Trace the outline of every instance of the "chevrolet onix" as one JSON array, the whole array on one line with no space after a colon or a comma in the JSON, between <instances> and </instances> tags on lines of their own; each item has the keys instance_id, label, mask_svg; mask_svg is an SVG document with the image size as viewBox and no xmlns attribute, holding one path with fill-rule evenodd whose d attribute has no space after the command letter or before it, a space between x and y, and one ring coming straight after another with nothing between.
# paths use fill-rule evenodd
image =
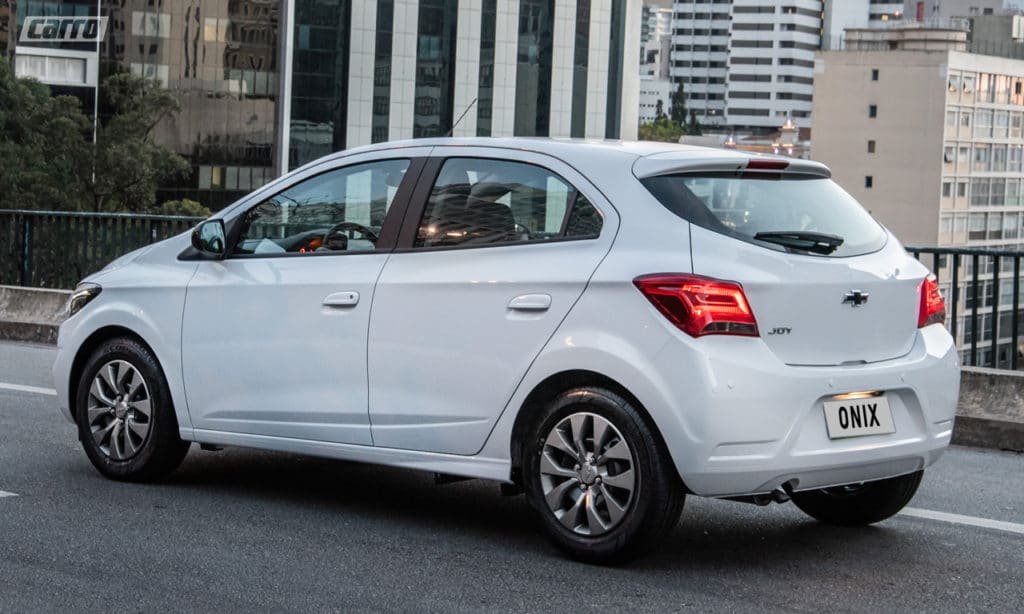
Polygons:
<instances>
[{"instance_id":1,"label":"chevrolet onix","mask_svg":"<svg viewBox=\"0 0 1024 614\"><path fill-rule=\"evenodd\" d=\"M894 515L913 498L923 473L949 444L958 394L958 354L944 324L945 308L935 279L817 163L666 144L592 143L513 139L445 139L383 144L330 155L275 180L181 235L128 254L83 281L72 296L53 371L59 404L77 428L87 457L104 476L128 481L157 480L181 464L191 443L261 448L412 468L444 475L497 480L508 493L523 491L551 539L571 557L594 562L622 561L653 546L677 523L686 494L763 503L788 500L826 524L867 525Z\"/></svg>"}]
</instances>

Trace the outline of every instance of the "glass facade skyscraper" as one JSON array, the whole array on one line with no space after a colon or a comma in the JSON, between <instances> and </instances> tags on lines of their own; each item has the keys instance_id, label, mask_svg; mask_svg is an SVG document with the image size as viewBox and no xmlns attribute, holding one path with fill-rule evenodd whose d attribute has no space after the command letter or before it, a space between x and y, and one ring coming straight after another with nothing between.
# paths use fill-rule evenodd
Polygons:
<instances>
[{"instance_id":1,"label":"glass facade skyscraper","mask_svg":"<svg viewBox=\"0 0 1024 614\"><path fill-rule=\"evenodd\" d=\"M154 137L190 161L190 174L160 188L160 200L191 198L216 210L290 169L335 151L386 140L446 136L636 137L636 77L621 59L638 55L641 0L206 0L124 0L99 2L108 26L97 53L95 43L18 43L20 29L28 16L96 15L96 1L0 1L0 53L14 62L18 75L36 77L61 93L79 95L85 111L92 114L95 82L115 72L130 72L155 79L178 96L183 110L159 124Z\"/></svg>"}]
</instances>

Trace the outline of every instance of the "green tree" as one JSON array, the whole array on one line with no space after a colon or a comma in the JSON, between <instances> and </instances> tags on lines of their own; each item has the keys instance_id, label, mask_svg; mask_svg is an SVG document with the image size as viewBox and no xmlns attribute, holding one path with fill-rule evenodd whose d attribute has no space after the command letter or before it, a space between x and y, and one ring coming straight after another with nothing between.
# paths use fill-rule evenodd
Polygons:
<instances>
[{"instance_id":1,"label":"green tree","mask_svg":"<svg viewBox=\"0 0 1024 614\"><path fill-rule=\"evenodd\" d=\"M656 109L655 116L657 120L661 118L666 117L664 110L664 104L662 100L658 98L656 105Z\"/></svg>"},{"instance_id":2,"label":"green tree","mask_svg":"<svg viewBox=\"0 0 1024 614\"><path fill-rule=\"evenodd\" d=\"M686 135L695 135L697 136L702 135L702 125L698 122L696 112L695 110L690 110L689 115L689 122L686 127Z\"/></svg>"},{"instance_id":3,"label":"green tree","mask_svg":"<svg viewBox=\"0 0 1024 614\"><path fill-rule=\"evenodd\" d=\"M686 95L681 81L677 85L676 90L672 93L670 101L670 117L676 123L681 126L686 124L688 117L686 102Z\"/></svg>"},{"instance_id":4,"label":"green tree","mask_svg":"<svg viewBox=\"0 0 1024 614\"><path fill-rule=\"evenodd\" d=\"M75 189L77 170L83 157L90 157L85 138L91 124L79 109L79 100L64 96L52 97L47 87L33 80L16 78L7 61L0 59L0 207L11 209L51 209L76 210L81 208L81 194Z\"/></svg>"},{"instance_id":5,"label":"green tree","mask_svg":"<svg viewBox=\"0 0 1024 614\"><path fill-rule=\"evenodd\" d=\"M159 207L151 212L163 215L172 215L198 217L207 217L211 215L211 211L207 207L196 201L187 199L164 201Z\"/></svg>"},{"instance_id":6,"label":"green tree","mask_svg":"<svg viewBox=\"0 0 1024 614\"><path fill-rule=\"evenodd\" d=\"M683 128L673 120L663 115L654 121L639 125L638 137L640 140L670 142L678 142L683 133Z\"/></svg>"},{"instance_id":7,"label":"green tree","mask_svg":"<svg viewBox=\"0 0 1024 614\"><path fill-rule=\"evenodd\" d=\"M97 144L92 143L92 118L83 114L77 97L52 96L48 87L32 79L17 78L6 60L0 58L0 208L147 212L153 210L156 202L156 188L162 182L188 172L189 166L186 160L169 149L154 142L153 133L156 125L179 110L178 101L156 82L125 74L112 75L100 85L105 121L98 131Z\"/></svg>"},{"instance_id":8,"label":"green tree","mask_svg":"<svg viewBox=\"0 0 1024 614\"><path fill-rule=\"evenodd\" d=\"M181 108L176 98L156 81L121 73L109 77L100 88L111 115L99 131L95 155L95 181L91 168L80 167L80 179L92 210L142 212L150 210L156 202L156 189L162 181L188 174L189 166L186 160L165 146L159 145L153 140L153 132L159 122L178 112Z\"/></svg>"}]
</instances>

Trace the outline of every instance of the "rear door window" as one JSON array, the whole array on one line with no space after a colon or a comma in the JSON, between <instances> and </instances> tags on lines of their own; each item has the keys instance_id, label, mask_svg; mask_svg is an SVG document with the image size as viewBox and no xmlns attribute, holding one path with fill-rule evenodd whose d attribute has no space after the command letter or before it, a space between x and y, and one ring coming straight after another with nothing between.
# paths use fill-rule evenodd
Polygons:
<instances>
[{"instance_id":1,"label":"rear door window","mask_svg":"<svg viewBox=\"0 0 1024 614\"><path fill-rule=\"evenodd\" d=\"M857 201L830 179L807 175L763 174L748 173L740 176L730 173L706 175L679 174L644 178L641 183L669 210L696 225L769 248L836 257L854 256L873 252L883 248L887 239L886 232ZM826 252L798 248L802 240L811 240L818 236L836 237L842 240L837 246L832 239L821 239L833 243L834 251Z\"/></svg>"},{"instance_id":2,"label":"rear door window","mask_svg":"<svg viewBox=\"0 0 1024 614\"><path fill-rule=\"evenodd\" d=\"M603 222L600 212L568 182L553 172L537 165L505 160L474 158L450 158L444 163L430 194L416 237L415 247L471 247L559 240L596 238L600 233Z\"/></svg>"}]
</instances>

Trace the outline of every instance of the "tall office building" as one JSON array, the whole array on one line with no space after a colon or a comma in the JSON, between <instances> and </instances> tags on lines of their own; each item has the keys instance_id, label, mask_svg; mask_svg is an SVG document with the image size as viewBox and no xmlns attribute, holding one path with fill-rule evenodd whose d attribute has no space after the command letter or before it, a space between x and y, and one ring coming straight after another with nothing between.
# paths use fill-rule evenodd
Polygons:
<instances>
[{"instance_id":1,"label":"tall office building","mask_svg":"<svg viewBox=\"0 0 1024 614\"><path fill-rule=\"evenodd\" d=\"M101 42L20 41L23 25L32 17L96 16L96 0L0 1L0 53L13 60L18 75L36 77L60 93L77 94L91 115L95 84L114 72L129 71L157 79L181 99L182 112L158 126L156 138L188 159L193 169L188 178L160 187L160 199L192 198L216 210L287 170L331 152L380 141L436 136L527 136L636 138L638 112L636 59L640 49L641 0L207 0L100 0L101 15L109 19Z\"/></svg>"},{"instance_id":2,"label":"tall office building","mask_svg":"<svg viewBox=\"0 0 1024 614\"><path fill-rule=\"evenodd\" d=\"M688 95L688 107L697 111L699 121L709 126L759 130L776 130L789 117L800 127L810 127L814 56L821 44L824 5L820 0L682 0L674 3L675 15L671 73L674 80L682 83Z\"/></svg>"}]
</instances>

